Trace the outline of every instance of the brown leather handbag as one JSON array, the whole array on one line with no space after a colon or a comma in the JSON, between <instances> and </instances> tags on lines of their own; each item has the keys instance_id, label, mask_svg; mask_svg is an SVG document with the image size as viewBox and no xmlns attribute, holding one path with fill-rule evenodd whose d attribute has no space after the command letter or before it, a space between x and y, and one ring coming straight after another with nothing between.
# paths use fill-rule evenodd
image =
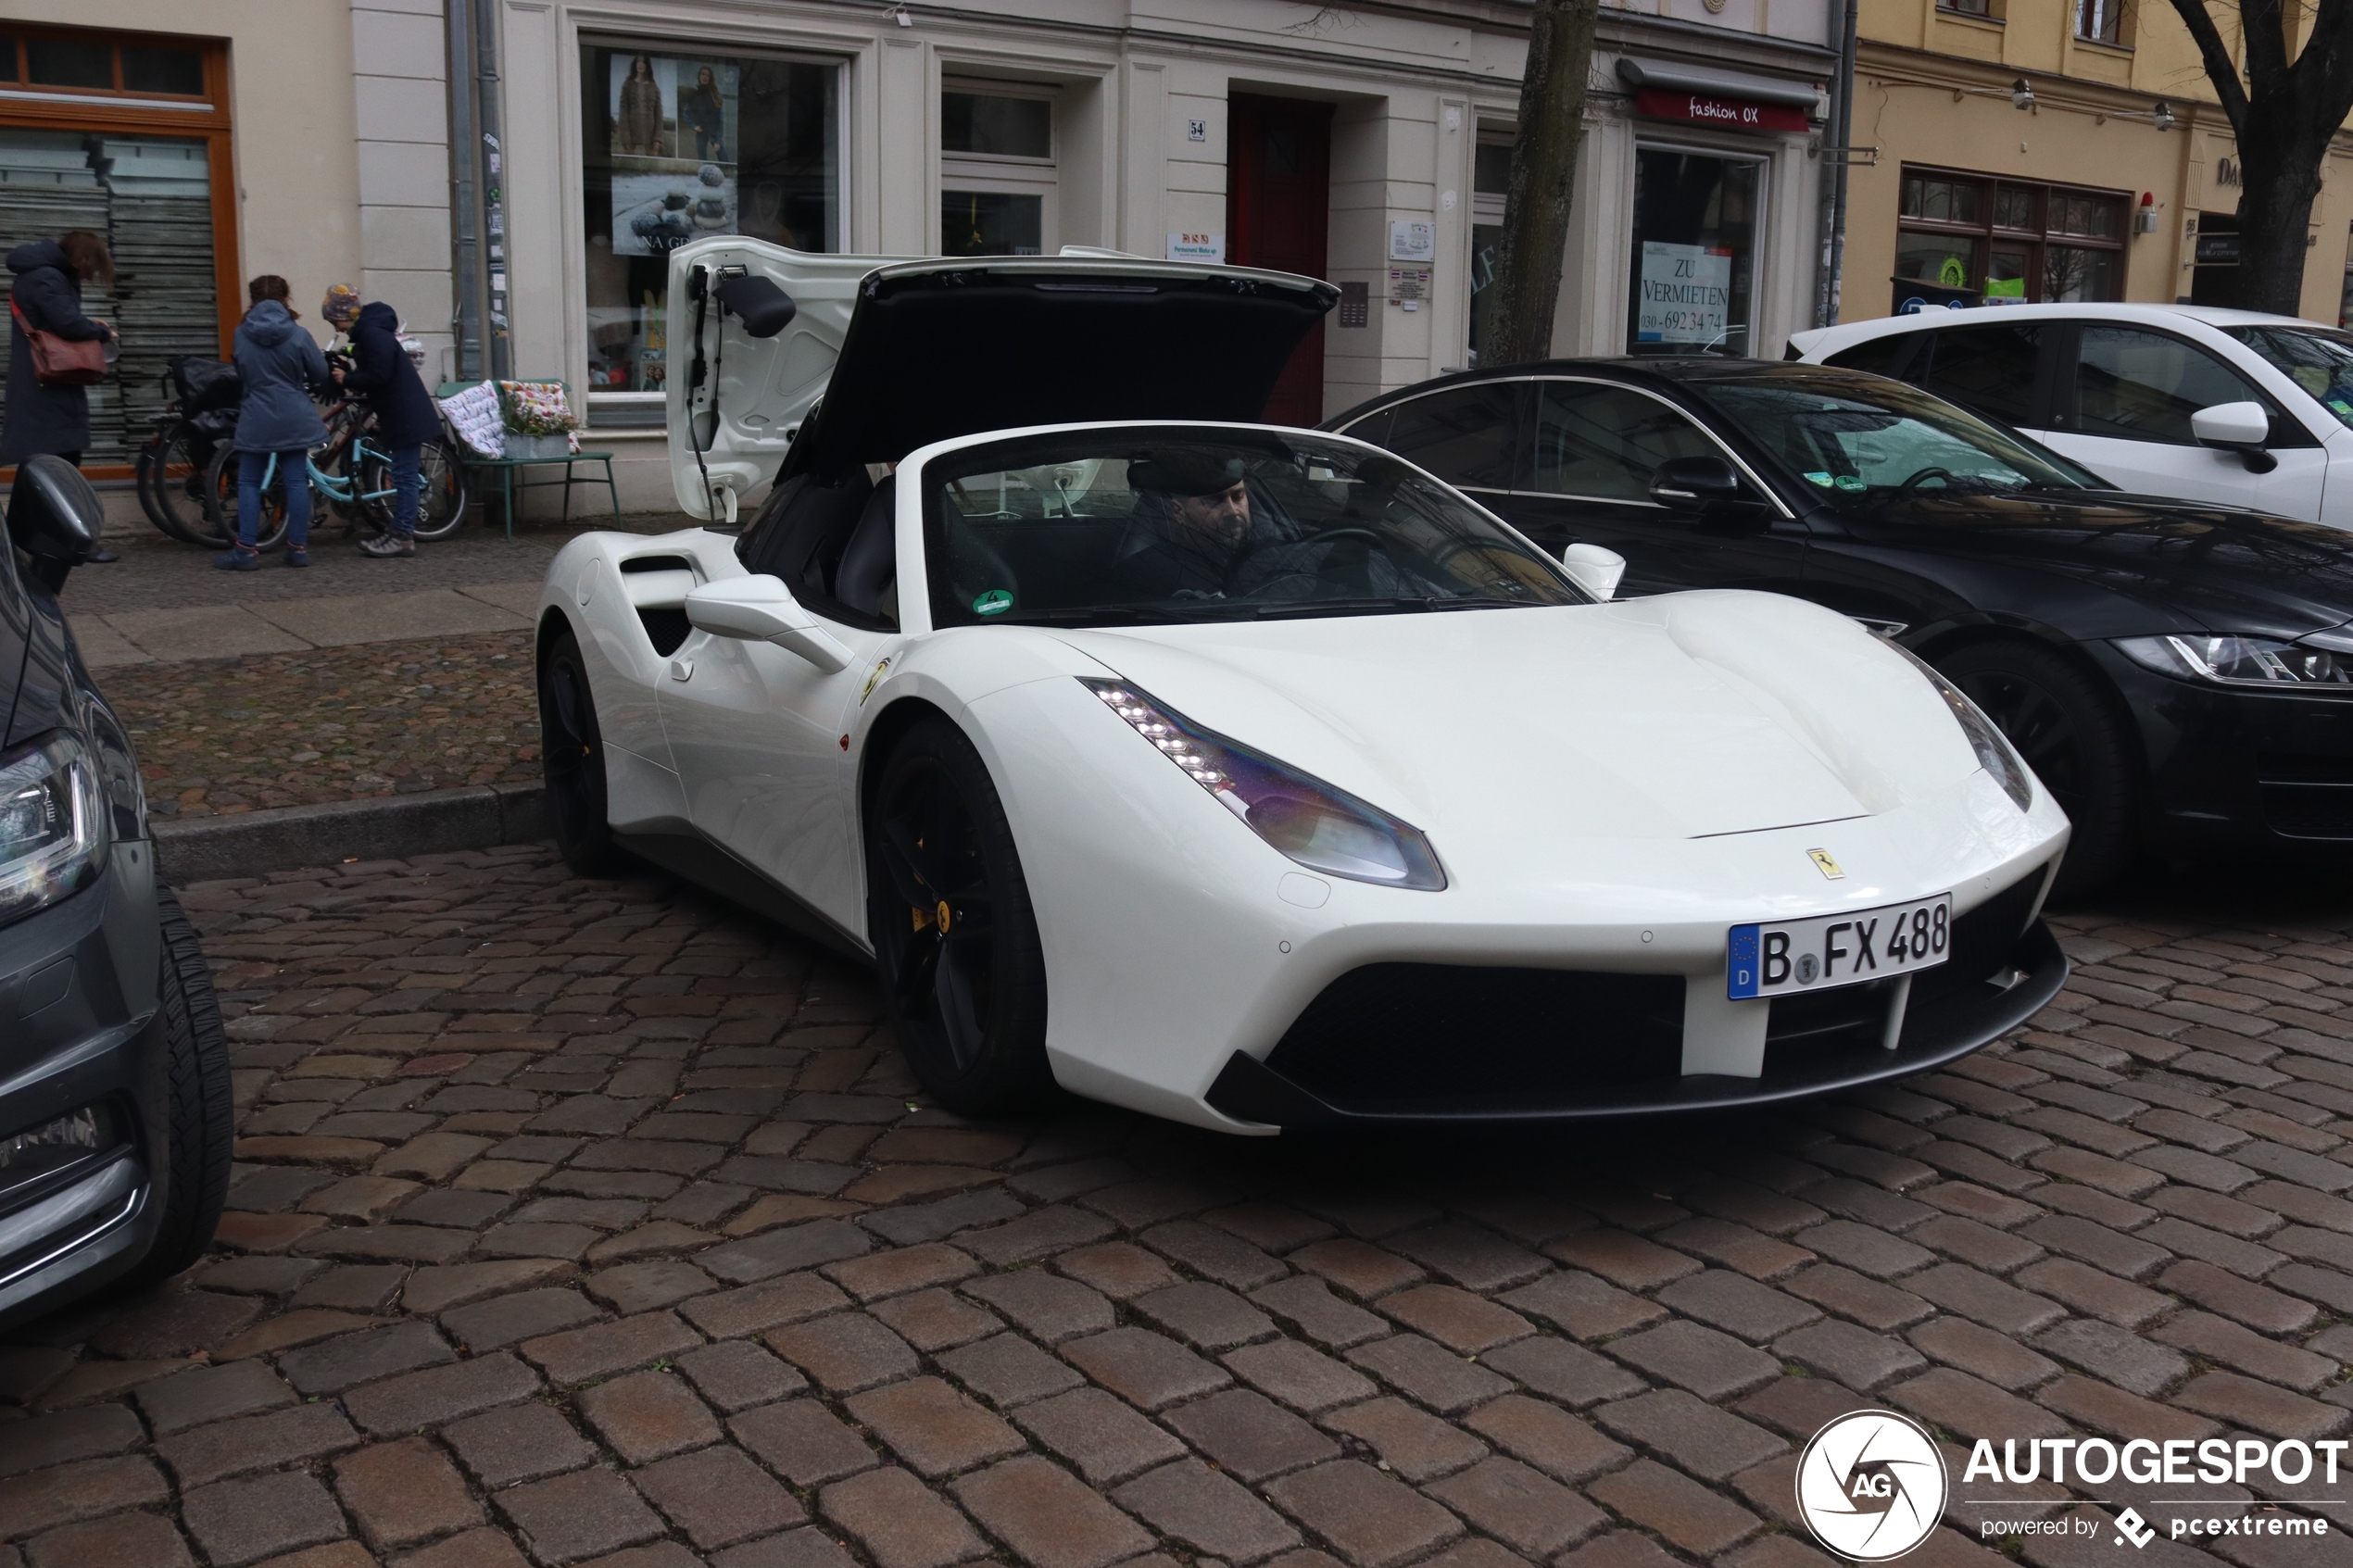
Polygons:
<instances>
[{"instance_id":1,"label":"brown leather handbag","mask_svg":"<svg viewBox=\"0 0 2353 1568\"><path fill-rule=\"evenodd\" d=\"M13 298L9 305L15 330L28 340L36 380L44 385L92 385L105 379L104 336L85 341L70 340L31 326Z\"/></svg>"}]
</instances>

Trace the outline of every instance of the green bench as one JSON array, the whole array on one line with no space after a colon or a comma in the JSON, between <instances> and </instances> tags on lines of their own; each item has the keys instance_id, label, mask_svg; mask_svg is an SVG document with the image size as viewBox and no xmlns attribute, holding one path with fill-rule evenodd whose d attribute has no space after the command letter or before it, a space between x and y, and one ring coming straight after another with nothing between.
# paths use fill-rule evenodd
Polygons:
<instances>
[{"instance_id":1,"label":"green bench","mask_svg":"<svg viewBox=\"0 0 2353 1568\"><path fill-rule=\"evenodd\" d=\"M448 438L450 452L468 479L469 488L487 498L472 476L479 475L485 480L494 474L499 479L507 537L512 539L517 492L560 485L564 493L561 516L568 521L572 492L575 486L591 486L601 482L606 485L615 519L621 517L616 486L611 470L612 452L582 450L559 457L529 458L511 457L487 458L481 455L452 431ZM562 464L563 477L535 481L520 476L518 470ZM481 383L475 381L441 383L435 392L436 400L453 396ZM603 476L575 476L574 464L602 464ZM578 411L567 383L557 383L564 386L566 404ZM515 381L546 381L553 378L508 377Z\"/></svg>"}]
</instances>

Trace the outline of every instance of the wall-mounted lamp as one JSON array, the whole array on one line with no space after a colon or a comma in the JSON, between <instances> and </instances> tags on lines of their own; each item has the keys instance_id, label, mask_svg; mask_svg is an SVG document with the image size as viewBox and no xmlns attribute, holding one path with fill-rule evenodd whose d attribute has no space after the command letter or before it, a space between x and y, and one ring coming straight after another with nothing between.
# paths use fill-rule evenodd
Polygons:
<instances>
[{"instance_id":1,"label":"wall-mounted lamp","mask_svg":"<svg viewBox=\"0 0 2353 1568\"><path fill-rule=\"evenodd\" d=\"M2013 82L2010 95L2014 107L2022 111L2031 110L2035 107L2036 99L2032 87L2025 78L2021 77Z\"/></svg>"},{"instance_id":2,"label":"wall-mounted lamp","mask_svg":"<svg viewBox=\"0 0 2353 1568\"><path fill-rule=\"evenodd\" d=\"M895 7L889 14L900 27L910 28L913 25L913 19L908 8L903 4Z\"/></svg>"},{"instance_id":3,"label":"wall-mounted lamp","mask_svg":"<svg viewBox=\"0 0 2353 1568\"><path fill-rule=\"evenodd\" d=\"M2153 127L2161 132L2170 131L2175 123L2175 116L2169 104L2161 100L2155 105L2150 117Z\"/></svg>"}]
</instances>

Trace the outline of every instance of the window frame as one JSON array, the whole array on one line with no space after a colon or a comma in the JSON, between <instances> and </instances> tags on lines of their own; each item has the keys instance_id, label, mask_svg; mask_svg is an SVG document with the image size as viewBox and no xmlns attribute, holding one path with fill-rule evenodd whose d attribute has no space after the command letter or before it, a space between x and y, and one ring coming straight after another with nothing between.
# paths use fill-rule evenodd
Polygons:
<instances>
[{"instance_id":1,"label":"window frame","mask_svg":"<svg viewBox=\"0 0 2353 1568\"><path fill-rule=\"evenodd\" d=\"M829 68L834 72L833 138L837 153L834 171L835 250L822 254L852 254L855 193L852 98L854 56L792 45L719 38L690 31L664 36L584 25L571 38L572 63L566 90L583 93L585 55L597 49L624 50L650 55L699 55ZM566 324L566 340L582 373L595 357L586 295L588 144L586 134L589 102L585 94L572 113L567 140L571 190L578 207L564 248L580 285L575 317ZM578 411L591 430L635 432L665 423L666 390L601 389L586 383L585 374L573 383L582 387Z\"/></svg>"},{"instance_id":2,"label":"window frame","mask_svg":"<svg viewBox=\"0 0 2353 1568\"><path fill-rule=\"evenodd\" d=\"M13 49L12 80L0 80L0 127L99 134L148 134L205 143L212 242L218 358L228 358L245 300L236 192L234 131L227 40L185 34L10 22L0 25L0 36L20 41L39 36L109 45L115 81L120 82L123 45L193 48L202 56L205 91L198 96L110 89L35 87L26 81L29 64L21 45ZM132 478L134 465L127 463L85 463L83 471L94 480ZM13 478L14 468L0 466L0 483Z\"/></svg>"},{"instance_id":3,"label":"window frame","mask_svg":"<svg viewBox=\"0 0 2353 1568\"><path fill-rule=\"evenodd\" d=\"M1994 246L2026 249L2028 292L2017 304L2115 304L2122 301L2131 192L2062 182L2012 179L1985 171L1906 163L1900 166L1895 226L1896 246L1900 252L1906 235L1971 241L1979 250L1975 271L1964 289L1983 301ZM2049 252L2054 248L2102 251L2110 254L2109 299L2057 302L2045 297ZM1979 193L1979 220L1972 222L1904 215L1904 187L1917 178L1969 185ZM2067 197L2105 202L2116 217L2113 231L2106 236L2053 230L2054 199ZM2012 190L2032 193L2035 224L2031 230L2004 225L1997 220L2002 194ZM1900 279L1895 281L1950 289L1933 279Z\"/></svg>"},{"instance_id":4,"label":"window frame","mask_svg":"<svg viewBox=\"0 0 2353 1568\"><path fill-rule=\"evenodd\" d=\"M1046 102L1049 107L1049 155L1044 157L1018 155L952 152L938 144L933 147L938 182L929 220L937 225L944 221L944 201L950 190L987 195L1035 196L1040 199L1039 256L1053 256L1063 244L1060 227L1061 154L1063 150L1063 93L1057 84L958 75L943 71L937 90L941 97L950 93ZM935 254L945 254L944 231L934 230L930 244Z\"/></svg>"},{"instance_id":5,"label":"window frame","mask_svg":"<svg viewBox=\"0 0 2353 1568\"><path fill-rule=\"evenodd\" d=\"M1741 352L1725 358L1754 357L1764 308L1763 272L1775 189L1776 157L1768 152L1644 133L1636 137L1625 191L1629 219L1626 243L1620 253L1627 261L1627 288L1621 311L1623 354L1635 358L1675 358L1679 346L1687 354L1705 355L1706 346L1668 345L1646 355L1634 340L1639 313L1640 250L1642 240L1637 225L1634 171L1642 152L1658 152L1752 165L1755 174L1747 272L1747 301L1751 319L1738 325L1743 337Z\"/></svg>"}]
</instances>

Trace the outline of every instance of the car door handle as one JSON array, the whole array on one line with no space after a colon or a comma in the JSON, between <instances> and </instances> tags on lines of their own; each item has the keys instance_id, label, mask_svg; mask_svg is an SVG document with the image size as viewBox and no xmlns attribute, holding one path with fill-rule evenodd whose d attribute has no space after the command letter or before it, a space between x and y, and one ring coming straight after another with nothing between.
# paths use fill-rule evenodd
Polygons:
<instances>
[{"instance_id":1,"label":"car door handle","mask_svg":"<svg viewBox=\"0 0 2353 1568\"><path fill-rule=\"evenodd\" d=\"M668 669L671 679L679 682L686 682L691 678L694 669L694 661L687 659L673 659L669 663Z\"/></svg>"}]
</instances>

